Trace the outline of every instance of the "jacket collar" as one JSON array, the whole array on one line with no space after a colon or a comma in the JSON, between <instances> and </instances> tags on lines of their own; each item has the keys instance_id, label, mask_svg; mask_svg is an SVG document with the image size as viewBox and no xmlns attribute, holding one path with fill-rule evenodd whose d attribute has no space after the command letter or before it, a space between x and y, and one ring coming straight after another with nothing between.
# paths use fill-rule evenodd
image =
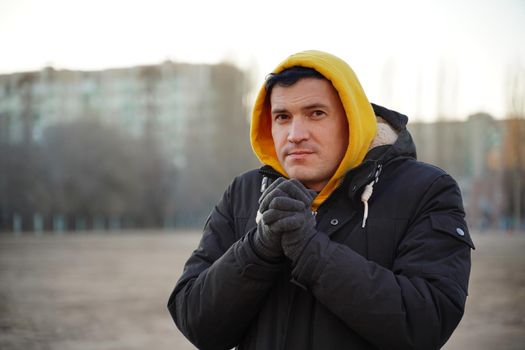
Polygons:
<instances>
[{"instance_id":1,"label":"jacket collar","mask_svg":"<svg viewBox=\"0 0 525 350\"><path fill-rule=\"evenodd\" d=\"M348 172L343 183L344 188L348 188L348 194L352 201L356 203L360 202L362 193L365 186L375 180L377 182L384 168L396 160L409 158L416 159L417 157L416 148L411 135L406 127L409 118L404 115L377 105L372 104L376 115L384 120L398 133L396 141L392 144L383 144L369 150L362 164Z\"/></svg>"}]
</instances>

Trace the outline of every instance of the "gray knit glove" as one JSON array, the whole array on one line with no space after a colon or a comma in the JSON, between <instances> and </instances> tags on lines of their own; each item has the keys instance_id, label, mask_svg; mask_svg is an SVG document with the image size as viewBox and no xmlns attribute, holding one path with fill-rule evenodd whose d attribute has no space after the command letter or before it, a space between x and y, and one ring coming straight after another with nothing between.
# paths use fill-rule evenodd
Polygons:
<instances>
[{"instance_id":1,"label":"gray knit glove","mask_svg":"<svg viewBox=\"0 0 525 350\"><path fill-rule=\"evenodd\" d=\"M271 192L278 192L278 196L267 197L261 202L261 206L267 203L268 209L263 212L262 219L263 224L268 226L270 232L274 232L282 236L281 243L285 255L295 263L304 248L308 242L317 232L315 227L316 222L311 210L311 204L317 193L314 191L306 189L297 179L283 181Z\"/></svg>"},{"instance_id":2,"label":"gray knit glove","mask_svg":"<svg viewBox=\"0 0 525 350\"><path fill-rule=\"evenodd\" d=\"M271 232L268 225L267 225L261 220L257 220L257 229L253 237L252 246L258 256L266 260L273 261L280 260L283 256L283 252L281 244L281 234ZM284 178L280 177L273 182L265 191L261 196L259 200L259 204L258 217L268 209L268 203L277 196L283 195L283 191L274 191L277 186L285 180Z\"/></svg>"}]
</instances>

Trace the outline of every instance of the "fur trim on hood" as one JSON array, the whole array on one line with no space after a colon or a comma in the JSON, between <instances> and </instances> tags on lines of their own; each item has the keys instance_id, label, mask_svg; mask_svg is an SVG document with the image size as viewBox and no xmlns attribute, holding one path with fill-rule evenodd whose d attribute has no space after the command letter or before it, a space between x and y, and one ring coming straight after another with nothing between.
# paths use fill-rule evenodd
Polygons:
<instances>
[{"instance_id":1,"label":"fur trim on hood","mask_svg":"<svg viewBox=\"0 0 525 350\"><path fill-rule=\"evenodd\" d=\"M377 122L378 122L377 129L377 133L374 139L370 145L369 150L379 146L386 145L393 145L397 141L398 137L398 132L385 120L381 116L376 116Z\"/></svg>"}]
</instances>

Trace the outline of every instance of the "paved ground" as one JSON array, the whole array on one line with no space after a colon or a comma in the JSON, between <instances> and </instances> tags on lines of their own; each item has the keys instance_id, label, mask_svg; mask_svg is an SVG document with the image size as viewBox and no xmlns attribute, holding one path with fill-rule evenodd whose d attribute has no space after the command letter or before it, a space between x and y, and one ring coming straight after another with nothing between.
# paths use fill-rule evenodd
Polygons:
<instances>
[{"instance_id":1,"label":"paved ground","mask_svg":"<svg viewBox=\"0 0 525 350\"><path fill-rule=\"evenodd\" d=\"M130 234L114 233L89 234L0 236L0 349L41 350L182 349L194 349L180 334L172 323L165 306L169 294L181 272L183 263L197 243L199 235L191 232L164 233L160 232L143 232ZM469 299L465 317L445 349L525 349L525 234L517 235L492 233L473 236L478 249L474 253Z\"/></svg>"}]
</instances>

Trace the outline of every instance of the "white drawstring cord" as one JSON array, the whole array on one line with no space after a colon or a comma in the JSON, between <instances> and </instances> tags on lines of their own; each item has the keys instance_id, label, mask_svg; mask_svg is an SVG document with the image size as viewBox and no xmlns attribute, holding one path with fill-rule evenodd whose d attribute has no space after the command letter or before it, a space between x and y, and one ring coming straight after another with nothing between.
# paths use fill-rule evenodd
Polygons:
<instances>
[{"instance_id":1,"label":"white drawstring cord","mask_svg":"<svg viewBox=\"0 0 525 350\"><path fill-rule=\"evenodd\" d=\"M366 185L364 190L361 196L361 201L362 201L364 205L364 209L363 218L362 228L365 228L367 219L368 217L368 201L370 198L373 192L373 185L379 181L379 176L381 173L383 164L379 164L377 167L374 177L374 181L373 179L368 185Z\"/></svg>"},{"instance_id":2,"label":"white drawstring cord","mask_svg":"<svg viewBox=\"0 0 525 350\"><path fill-rule=\"evenodd\" d=\"M374 180L367 185L366 185L364 190L361 196L361 201L363 202L364 206L364 210L362 228L365 228L368 215L368 201L370 198L373 192L373 186L375 182L375 180Z\"/></svg>"}]
</instances>

